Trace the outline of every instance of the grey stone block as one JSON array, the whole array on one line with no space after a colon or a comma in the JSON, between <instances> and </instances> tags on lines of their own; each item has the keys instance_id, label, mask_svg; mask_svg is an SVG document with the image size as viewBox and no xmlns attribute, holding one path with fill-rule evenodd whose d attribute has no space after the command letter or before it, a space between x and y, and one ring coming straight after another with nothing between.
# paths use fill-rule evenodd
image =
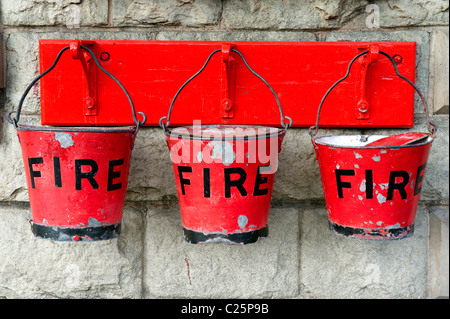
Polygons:
<instances>
[{"instance_id":1,"label":"grey stone block","mask_svg":"<svg viewBox=\"0 0 450 319\"><path fill-rule=\"evenodd\" d=\"M3 24L7 26L58 26L62 25L71 28L78 28L81 26L89 26L106 25L108 22L108 0L87 0L83 1L51 0L40 1L38 0L7 0L2 2L0 7Z\"/></svg>"},{"instance_id":2,"label":"grey stone block","mask_svg":"<svg viewBox=\"0 0 450 319\"><path fill-rule=\"evenodd\" d=\"M361 31L339 32L331 32L327 34L326 39L328 41L339 41L343 40L354 41L407 41L416 42L416 76L415 83L426 100L428 96L429 57L430 59L430 37L428 32L423 30L388 31L374 30L376 31ZM415 104L415 113L424 113L424 108L419 96L416 93Z\"/></svg>"},{"instance_id":3,"label":"grey stone block","mask_svg":"<svg viewBox=\"0 0 450 319\"><path fill-rule=\"evenodd\" d=\"M3 120L1 129L2 133L0 135L2 137L0 141L0 201L28 201L28 194L21 148L14 126L5 120L7 111L1 110L0 115ZM30 123L29 119L27 122Z\"/></svg>"},{"instance_id":4,"label":"grey stone block","mask_svg":"<svg viewBox=\"0 0 450 319\"><path fill-rule=\"evenodd\" d=\"M242 1L225 1L223 8L223 16L222 27L228 29L285 30L320 29L338 28L351 19L363 12L369 1L297 1L293 0L283 1L267 1L246 0Z\"/></svg>"},{"instance_id":5,"label":"grey stone block","mask_svg":"<svg viewBox=\"0 0 450 319\"><path fill-rule=\"evenodd\" d=\"M411 238L389 241L367 241L337 236L329 231L327 213L325 207L321 209L306 209L301 211L300 265L301 295L306 298L366 299L413 298L427 298L427 270L428 258L427 254L428 238L428 213L426 209L419 208L415 225L415 233Z\"/></svg>"},{"instance_id":6,"label":"grey stone block","mask_svg":"<svg viewBox=\"0 0 450 319\"><path fill-rule=\"evenodd\" d=\"M429 298L449 298L449 208L442 206L440 207L432 207L430 210L430 233L429 256L430 261L429 268Z\"/></svg>"},{"instance_id":7,"label":"grey stone block","mask_svg":"<svg viewBox=\"0 0 450 319\"><path fill-rule=\"evenodd\" d=\"M281 202L292 200L323 200L323 192L319 168L317 161L315 152L309 135L306 129L294 129L290 128L287 132L283 142L279 156L279 165L276 173L273 193L272 197L274 201Z\"/></svg>"},{"instance_id":8,"label":"grey stone block","mask_svg":"<svg viewBox=\"0 0 450 319\"><path fill-rule=\"evenodd\" d=\"M120 238L111 240L90 242L56 242L48 240L35 238L31 232L29 222L31 215L29 208L18 206L9 206L5 204L0 204L0 250L3 256L0 260L0 298L137 298L141 297L142 259L142 216L137 210L130 208L125 209L123 221L123 231Z\"/></svg>"},{"instance_id":9,"label":"grey stone block","mask_svg":"<svg viewBox=\"0 0 450 319\"><path fill-rule=\"evenodd\" d=\"M436 114L449 114L449 29L448 28L434 28L432 33L431 44L430 67L430 75L431 99L435 115Z\"/></svg>"},{"instance_id":10,"label":"grey stone block","mask_svg":"<svg viewBox=\"0 0 450 319\"><path fill-rule=\"evenodd\" d=\"M179 31L159 31L156 37L157 40L178 40L201 41L316 41L317 39L315 33L303 32L290 32L268 31L253 31L251 32L243 31Z\"/></svg>"},{"instance_id":11,"label":"grey stone block","mask_svg":"<svg viewBox=\"0 0 450 319\"><path fill-rule=\"evenodd\" d=\"M136 138L130 165L130 173L126 199L129 201L140 201L177 200L176 195L177 195L172 162L171 162L169 150L165 141L165 136L161 128L141 128Z\"/></svg>"},{"instance_id":12,"label":"grey stone block","mask_svg":"<svg viewBox=\"0 0 450 319\"><path fill-rule=\"evenodd\" d=\"M150 209L147 214L145 270L144 275L145 286L147 297L166 298L292 298L298 296L298 239L299 235L298 218L298 211L294 209L272 209L269 219L269 238L247 245L208 244L194 245L185 242L182 238L182 229L180 213L176 211L167 211Z\"/></svg>"},{"instance_id":13,"label":"grey stone block","mask_svg":"<svg viewBox=\"0 0 450 319\"><path fill-rule=\"evenodd\" d=\"M421 202L424 203L425 201L443 203L448 205L449 197L449 120L447 116L443 117L437 116L432 118L432 121L437 125L438 129L435 140L433 143L430 153L425 174L425 179L423 183L421 195ZM416 126L415 130L427 132L425 121L422 118L422 123Z\"/></svg>"},{"instance_id":14,"label":"grey stone block","mask_svg":"<svg viewBox=\"0 0 450 319\"><path fill-rule=\"evenodd\" d=\"M218 24L222 10L222 4L220 0L199 0L195 1L185 0L170 0L166 1L150 0L137 1L133 0L113 0L113 22L115 26L157 26L161 25L170 26L182 26L197 27Z\"/></svg>"},{"instance_id":15,"label":"grey stone block","mask_svg":"<svg viewBox=\"0 0 450 319\"><path fill-rule=\"evenodd\" d=\"M387 1L383 0L377 0L373 3L379 6L380 22L380 27L394 27L417 26L442 25L448 25L449 21L449 1L433 0L421 0L417 1L401 0L391 0Z\"/></svg>"}]
</instances>

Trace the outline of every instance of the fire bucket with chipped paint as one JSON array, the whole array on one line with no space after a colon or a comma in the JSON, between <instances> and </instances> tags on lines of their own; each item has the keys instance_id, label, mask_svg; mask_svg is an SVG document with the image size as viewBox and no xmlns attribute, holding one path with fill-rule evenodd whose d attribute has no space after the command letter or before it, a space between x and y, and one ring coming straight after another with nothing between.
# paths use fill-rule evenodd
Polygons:
<instances>
[{"instance_id":1,"label":"fire bucket with chipped paint","mask_svg":"<svg viewBox=\"0 0 450 319\"><path fill-rule=\"evenodd\" d=\"M171 111L176 98L184 86L194 78L192 77L179 89L171 103L167 117L161 117L160 125L163 129L173 165L182 222L184 240L192 244L215 243L238 244L244 245L256 242L268 236L268 219L275 174L278 164L278 156L287 128L292 125L291 118L283 116L281 105L276 95L268 83L257 75L273 92L280 111L282 129L272 127L240 125L199 125L194 122L193 126L169 128ZM289 120L289 125L284 122L285 118ZM240 55L244 59L237 50L232 50ZM167 118L166 124L161 122ZM208 60L199 72L206 66Z\"/></svg>"},{"instance_id":2,"label":"fire bucket with chipped paint","mask_svg":"<svg viewBox=\"0 0 450 319\"><path fill-rule=\"evenodd\" d=\"M399 74L394 60L386 53L379 51L391 60L397 75L411 85L422 99L427 117L428 133L410 132L388 136L380 135L340 135L317 137L320 113L323 103L330 92L334 87L348 76L352 63L367 50L355 57L349 65L347 75L334 84L327 92L319 105L316 125L309 129L319 165L327 210L330 230L337 235L354 238L373 240L389 240L406 238L412 236L414 232L414 223L420 195L425 175L426 166L431 147L437 129L435 125L429 121L427 105L418 89L411 81Z\"/></svg>"},{"instance_id":3,"label":"fire bucket with chipped paint","mask_svg":"<svg viewBox=\"0 0 450 319\"><path fill-rule=\"evenodd\" d=\"M37 77L27 88L21 99L17 111L9 112L7 120L15 126L22 151L32 216L32 232L36 237L57 241L92 241L112 239L118 237L121 231L122 216L127 186L131 154L136 134L140 125L145 122L145 115L139 112L144 118L143 122L136 121L136 126L118 127L51 127L22 125L18 124L23 102L31 87L43 76L54 68L62 53L70 47L65 47L58 55L52 67ZM98 67L120 85L129 99L135 120L134 106L129 95L120 83L99 65L93 53L87 48L81 47L89 52L96 62ZM15 117L11 119L11 113L16 113Z\"/></svg>"}]
</instances>

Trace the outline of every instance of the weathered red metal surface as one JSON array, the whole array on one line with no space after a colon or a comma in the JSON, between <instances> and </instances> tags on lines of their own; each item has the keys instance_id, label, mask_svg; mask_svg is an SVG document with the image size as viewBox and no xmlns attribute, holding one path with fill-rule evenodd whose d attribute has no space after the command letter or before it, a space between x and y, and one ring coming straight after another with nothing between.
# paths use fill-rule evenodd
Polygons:
<instances>
[{"instance_id":1,"label":"weathered red metal surface","mask_svg":"<svg viewBox=\"0 0 450 319\"><path fill-rule=\"evenodd\" d=\"M204 126L196 131L192 128L180 127L166 132L166 140L170 151L178 194L185 241L196 244L214 242L246 244L252 243L268 236L268 219L274 180L281 144L285 134L284 130L264 127L212 126Z\"/></svg>"},{"instance_id":2,"label":"weathered red metal surface","mask_svg":"<svg viewBox=\"0 0 450 319\"><path fill-rule=\"evenodd\" d=\"M131 153L134 139L135 127L109 128L47 128L18 125L17 132L22 150L33 222L32 231L38 237L59 241L99 240L115 238L120 234L121 223L127 185Z\"/></svg>"},{"instance_id":3,"label":"weathered red metal surface","mask_svg":"<svg viewBox=\"0 0 450 319\"><path fill-rule=\"evenodd\" d=\"M222 53L215 54L203 72L186 87L174 106L177 111L171 120L172 126L191 125L194 119L202 118L202 124L237 124L281 126L276 112L277 106L266 86L247 69L242 60L231 48L240 51L251 67L269 83L277 94L286 115L293 119L293 126L302 127L314 124L317 108L324 93L339 75L344 74L348 63L355 55L368 49L370 43L378 43L379 50L397 58L399 72L414 82L415 74L416 42L275 42L163 41L91 40L81 42L92 49L105 69L114 74L130 93L137 111L144 111L148 115L147 126L157 126L160 118L167 115L169 105L180 86L201 68L206 58L213 51L219 49ZM75 126L133 125L133 119L129 113L127 100L109 77L104 74L90 61L82 64L79 57L63 55L58 66L41 80L41 107L42 125ZM340 106L326 113L321 120L321 127L412 127L414 111L414 90L395 75L394 70L388 59L371 51L368 55L360 58L353 67L350 76L329 97L327 103ZM74 40L40 40L40 67L42 72L52 64L55 56L63 47L70 45ZM93 98L95 110L87 109L86 100L87 96Z\"/></svg>"},{"instance_id":4,"label":"weathered red metal surface","mask_svg":"<svg viewBox=\"0 0 450 319\"><path fill-rule=\"evenodd\" d=\"M337 234L355 238L381 240L406 238L413 235L415 217L424 178L429 153L434 137L428 136L427 140L415 145L405 146L367 146L385 136L338 136L318 137L313 141L320 170L330 227Z\"/></svg>"}]
</instances>

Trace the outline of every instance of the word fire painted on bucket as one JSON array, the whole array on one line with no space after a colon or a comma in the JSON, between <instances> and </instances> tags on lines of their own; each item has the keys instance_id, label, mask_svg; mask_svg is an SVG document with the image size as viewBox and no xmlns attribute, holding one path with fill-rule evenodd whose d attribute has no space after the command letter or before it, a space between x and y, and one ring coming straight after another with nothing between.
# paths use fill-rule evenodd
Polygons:
<instances>
[{"instance_id":1,"label":"word fire painted on bucket","mask_svg":"<svg viewBox=\"0 0 450 319\"><path fill-rule=\"evenodd\" d=\"M380 195L382 194L376 191L377 199L380 203L392 200L396 189L402 198L407 200L408 196L407 187L409 186L413 191L413 196L418 195L421 191L421 186L419 186L423 180L424 175L423 175L426 165L426 163L417 167L416 179L412 178L412 181L409 185L409 181L412 173L404 170L393 171L389 172L389 182L377 184L373 182L373 169L365 170L365 178L361 183L359 188L361 192L365 192L365 198L370 199L374 198L374 189L378 184L382 190L387 189L387 196ZM344 194L343 189L346 188L351 189L353 184L349 181L343 181L343 176L355 176L355 169L335 169L338 198L344 198ZM361 201L362 199L361 195L357 196ZM354 195L353 192L352 194L348 194L348 196Z\"/></svg>"},{"instance_id":2,"label":"word fire painted on bucket","mask_svg":"<svg viewBox=\"0 0 450 319\"><path fill-rule=\"evenodd\" d=\"M74 190L78 191L82 189L82 180L85 179L94 190L99 188L98 179L94 178L100 169L96 161L92 159L74 159L74 171L75 179ZM107 191L117 190L122 188L122 182L115 183L114 180L120 177L121 171L116 169L117 166L123 166L124 162L123 158L120 159L108 161L106 165L107 167L107 180L106 185ZM42 177L41 171L35 168L41 164L45 165L43 157L36 157L32 158L28 158L28 164L31 187L36 189L36 178ZM53 159L53 175L56 189L63 187L63 181L61 173L61 164L60 157L56 156ZM66 163L69 167L72 163ZM86 167L90 168L86 172Z\"/></svg>"},{"instance_id":3,"label":"word fire painted on bucket","mask_svg":"<svg viewBox=\"0 0 450 319\"><path fill-rule=\"evenodd\" d=\"M32 230L37 237L61 241L101 240L115 238L120 234L122 217L128 178L130 161L135 132L133 127L113 128L93 128L89 129L65 128L64 140L60 140L61 134L58 128L44 128L21 126L17 129L22 151L33 219Z\"/></svg>"},{"instance_id":4,"label":"word fire painted on bucket","mask_svg":"<svg viewBox=\"0 0 450 319\"><path fill-rule=\"evenodd\" d=\"M426 169L426 165L431 146L432 138L421 144L400 148L363 147L355 148L336 145L337 137L322 137L315 140L315 147L320 169L331 231L342 236L370 239L396 239L410 237L414 231L414 222ZM381 136L371 136L372 140ZM345 137L339 136L340 141Z\"/></svg>"},{"instance_id":5,"label":"word fire painted on bucket","mask_svg":"<svg viewBox=\"0 0 450 319\"><path fill-rule=\"evenodd\" d=\"M278 165L278 155L286 130L266 127L232 126L203 126L195 125L190 127L181 127L166 131L166 141L168 145L173 166L182 217L184 239L191 243L207 243L218 242L248 244L267 237L268 231L267 223L275 175Z\"/></svg>"}]
</instances>

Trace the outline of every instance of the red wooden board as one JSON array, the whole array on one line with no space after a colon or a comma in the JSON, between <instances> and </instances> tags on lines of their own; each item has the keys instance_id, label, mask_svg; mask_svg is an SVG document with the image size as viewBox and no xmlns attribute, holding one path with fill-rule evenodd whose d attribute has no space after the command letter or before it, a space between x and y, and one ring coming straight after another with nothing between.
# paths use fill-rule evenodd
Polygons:
<instances>
[{"instance_id":1,"label":"red wooden board","mask_svg":"<svg viewBox=\"0 0 450 319\"><path fill-rule=\"evenodd\" d=\"M175 94L182 84L200 69L211 52L222 47L223 43L229 43L244 56L250 67L267 81L278 95L284 114L292 118L295 127L308 127L315 124L319 104L324 94L332 84L345 75L349 63L353 57L366 50L371 42L232 42L202 41L156 41L98 40L89 46L98 58L105 52L110 56L106 61L99 60L102 66L117 78L125 87L134 101L136 112L144 112L147 116L146 126L157 126L160 118L167 115L170 104ZM223 118L222 63L222 51L213 56L203 72L184 88L174 105L170 126L191 125L193 120L201 120L201 124L242 124L280 126L280 115L273 95L264 83L250 72L237 54L232 52L234 76L230 83L233 94L233 118ZM354 62L350 76L333 90L323 106L320 121L320 127L412 127L414 114L414 89L397 76L391 63L386 57L379 55L378 60L369 67L365 94L369 105L369 119L357 119L357 104L361 97L361 66ZM71 50L66 50L54 70L41 79L41 120L43 125L64 126L118 126L134 124L129 103L118 85L96 67L95 72L95 100L97 115L85 115L83 100L85 96L84 75L80 61L72 58ZM399 72L414 83L415 70L416 42L378 42L380 50L392 56L399 55L401 61L398 65ZM70 44L72 40L39 40L41 73L51 66L59 51Z\"/></svg>"}]
</instances>

